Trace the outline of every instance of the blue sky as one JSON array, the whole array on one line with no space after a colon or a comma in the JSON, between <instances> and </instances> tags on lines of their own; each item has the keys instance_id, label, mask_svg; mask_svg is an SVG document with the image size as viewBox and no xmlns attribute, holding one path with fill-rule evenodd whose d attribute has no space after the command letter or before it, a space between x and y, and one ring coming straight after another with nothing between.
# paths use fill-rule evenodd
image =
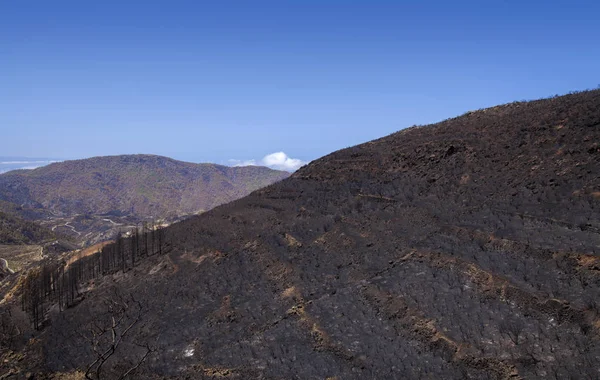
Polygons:
<instances>
[{"instance_id":1,"label":"blue sky","mask_svg":"<svg viewBox=\"0 0 600 380\"><path fill-rule=\"evenodd\" d=\"M431 123L475 109L515 100L532 99L600 85L600 4L593 1L285 1L37 1L0 1L0 155L69 158L135 153L153 153L196 162L263 162L262 157L280 151L295 159L309 161L333 151L385 135L412 125Z\"/></svg>"}]
</instances>

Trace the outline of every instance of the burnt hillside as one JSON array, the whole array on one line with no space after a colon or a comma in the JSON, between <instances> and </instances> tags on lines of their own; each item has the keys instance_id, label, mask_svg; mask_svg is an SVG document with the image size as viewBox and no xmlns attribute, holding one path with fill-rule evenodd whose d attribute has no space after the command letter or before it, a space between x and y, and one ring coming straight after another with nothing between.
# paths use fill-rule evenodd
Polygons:
<instances>
[{"instance_id":1,"label":"burnt hillside","mask_svg":"<svg viewBox=\"0 0 600 380\"><path fill-rule=\"evenodd\" d=\"M331 154L299 170L292 177L202 215L171 226L163 232L169 249L138 263L135 269L105 277L81 286L86 298L78 305L51 316L53 322L39 333L45 349L40 368L50 372L84 368L94 361L90 340L81 334L91 323L111 317L105 303L115 293L121 301L131 294L136 303L127 310L144 309L144 318L104 367L105 375L116 377L145 358L135 375L197 378L340 379L428 379L451 378L492 379L503 378L598 379L600 355L600 91L591 91L537 101L515 103L469 113L434 125L407 129L387 137Z\"/></svg>"}]
</instances>

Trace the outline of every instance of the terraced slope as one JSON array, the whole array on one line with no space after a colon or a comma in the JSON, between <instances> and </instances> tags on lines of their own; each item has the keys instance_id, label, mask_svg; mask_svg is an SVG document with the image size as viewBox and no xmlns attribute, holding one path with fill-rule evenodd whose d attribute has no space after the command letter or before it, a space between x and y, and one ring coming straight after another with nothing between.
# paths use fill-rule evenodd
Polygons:
<instances>
[{"instance_id":1,"label":"terraced slope","mask_svg":"<svg viewBox=\"0 0 600 380\"><path fill-rule=\"evenodd\" d=\"M600 90L537 101L515 103L474 112L430 126L407 129L381 139L333 153L306 166L287 179L234 202L166 229L167 253L143 260L133 270L96 279L81 304L51 317L53 322L41 334L45 352L39 368L49 372L84 368L94 360L89 341L75 332L95 321L111 320L104 303L116 294L132 294L138 308L144 308L143 321L104 367L104 372L116 377L150 352L135 375L196 378L435 379L599 378L600 334Z\"/></svg>"}]
</instances>

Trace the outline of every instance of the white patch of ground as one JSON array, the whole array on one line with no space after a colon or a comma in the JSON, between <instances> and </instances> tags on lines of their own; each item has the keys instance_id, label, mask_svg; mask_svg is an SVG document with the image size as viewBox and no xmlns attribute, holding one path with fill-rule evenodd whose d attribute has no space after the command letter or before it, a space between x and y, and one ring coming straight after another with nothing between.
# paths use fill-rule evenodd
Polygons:
<instances>
[{"instance_id":1,"label":"white patch of ground","mask_svg":"<svg viewBox=\"0 0 600 380\"><path fill-rule=\"evenodd\" d=\"M187 358L192 357L194 355L195 349L190 344L184 351L183 355Z\"/></svg>"}]
</instances>

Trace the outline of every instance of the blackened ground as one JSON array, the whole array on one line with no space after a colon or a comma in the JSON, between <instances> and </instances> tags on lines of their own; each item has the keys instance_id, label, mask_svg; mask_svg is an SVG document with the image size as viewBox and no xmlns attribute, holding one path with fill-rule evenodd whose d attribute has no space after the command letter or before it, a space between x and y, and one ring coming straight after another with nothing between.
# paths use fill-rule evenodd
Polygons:
<instances>
[{"instance_id":1,"label":"blackened ground","mask_svg":"<svg viewBox=\"0 0 600 380\"><path fill-rule=\"evenodd\" d=\"M290 178L234 202L166 229L170 253L143 261L135 270L98 280L80 305L56 315L43 333L46 371L68 371L93 362L89 342L75 333L103 315L101 300L113 286L132 295L146 307L143 324L106 365L106 375L114 377L141 357L144 350L132 343L150 342L155 350L135 376L286 379L487 378L599 379L600 334L600 90L537 101L515 103L474 112L430 126L407 129L381 139L333 153L299 170Z\"/></svg>"}]
</instances>

